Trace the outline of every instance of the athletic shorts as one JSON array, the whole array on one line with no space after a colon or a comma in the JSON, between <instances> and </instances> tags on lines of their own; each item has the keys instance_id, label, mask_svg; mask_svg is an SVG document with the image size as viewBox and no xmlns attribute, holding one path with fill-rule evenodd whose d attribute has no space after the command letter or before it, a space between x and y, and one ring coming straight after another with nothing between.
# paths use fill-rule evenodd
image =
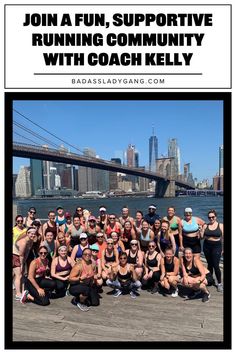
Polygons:
<instances>
[{"instance_id":1,"label":"athletic shorts","mask_svg":"<svg viewBox=\"0 0 236 354\"><path fill-rule=\"evenodd\" d=\"M13 254L12 257L12 268L14 268L21 267L20 258L20 256L18 255Z\"/></svg>"},{"instance_id":2,"label":"athletic shorts","mask_svg":"<svg viewBox=\"0 0 236 354\"><path fill-rule=\"evenodd\" d=\"M193 254L201 253L201 248L200 239L196 236L197 237L193 237L183 236L183 247L186 248L188 248L187 247L192 249Z\"/></svg>"}]
</instances>

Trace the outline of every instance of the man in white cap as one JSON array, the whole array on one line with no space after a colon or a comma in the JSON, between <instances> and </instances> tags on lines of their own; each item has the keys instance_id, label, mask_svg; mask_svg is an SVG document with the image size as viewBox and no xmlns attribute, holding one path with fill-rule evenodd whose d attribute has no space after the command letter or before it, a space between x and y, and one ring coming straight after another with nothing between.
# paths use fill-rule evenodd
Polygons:
<instances>
[{"instance_id":1,"label":"man in white cap","mask_svg":"<svg viewBox=\"0 0 236 354\"><path fill-rule=\"evenodd\" d=\"M157 213L156 215L156 209L157 209L155 205L153 204L151 204L148 208L149 213L145 215L144 220L145 220L152 226L155 222L155 220L160 219L160 217Z\"/></svg>"},{"instance_id":2,"label":"man in white cap","mask_svg":"<svg viewBox=\"0 0 236 354\"><path fill-rule=\"evenodd\" d=\"M103 230L105 225L106 223L107 225L108 214L107 216L105 205L104 207L103 205L99 207L99 210L100 214L97 219L97 223L100 227L102 231Z\"/></svg>"}]
</instances>

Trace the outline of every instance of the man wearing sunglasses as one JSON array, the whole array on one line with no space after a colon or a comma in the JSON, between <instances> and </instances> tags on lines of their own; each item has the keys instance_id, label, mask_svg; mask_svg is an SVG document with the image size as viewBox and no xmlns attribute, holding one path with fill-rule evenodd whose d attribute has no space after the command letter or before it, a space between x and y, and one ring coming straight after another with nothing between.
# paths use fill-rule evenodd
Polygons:
<instances>
[{"instance_id":1,"label":"man wearing sunglasses","mask_svg":"<svg viewBox=\"0 0 236 354\"><path fill-rule=\"evenodd\" d=\"M160 219L160 217L156 212L157 207L153 204L151 204L148 209L148 214L145 215L144 220L146 220L152 227L155 222L155 220Z\"/></svg>"}]
</instances>

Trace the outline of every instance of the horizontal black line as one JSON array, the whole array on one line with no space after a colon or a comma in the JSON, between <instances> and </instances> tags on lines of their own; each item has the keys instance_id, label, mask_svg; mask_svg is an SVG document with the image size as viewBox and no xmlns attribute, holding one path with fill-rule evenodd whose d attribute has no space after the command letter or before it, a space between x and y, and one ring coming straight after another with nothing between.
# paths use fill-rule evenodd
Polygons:
<instances>
[{"instance_id":1,"label":"horizontal black line","mask_svg":"<svg viewBox=\"0 0 236 354\"><path fill-rule=\"evenodd\" d=\"M161 75L202 75L202 73L100 73L102 74L98 73L35 73L33 74L38 76L40 75L44 76L51 75L72 75L77 76L75 75L84 76L96 76L101 76L105 75L109 76L116 75L116 76L121 75L125 75L125 76L129 75L142 76L147 75L151 76L156 75L154 76Z\"/></svg>"}]
</instances>

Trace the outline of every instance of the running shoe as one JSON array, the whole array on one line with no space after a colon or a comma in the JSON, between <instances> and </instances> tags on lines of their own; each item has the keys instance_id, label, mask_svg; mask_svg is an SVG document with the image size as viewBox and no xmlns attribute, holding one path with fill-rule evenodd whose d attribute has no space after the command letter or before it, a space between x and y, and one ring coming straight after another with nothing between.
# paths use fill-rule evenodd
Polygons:
<instances>
[{"instance_id":1,"label":"running shoe","mask_svg":"<svg viewBox=\"0 0 236 354\"><path fill-rule=\"evenodd\" d=\"M123 292L119 289L117 289L115 293L114 292L113 297L119 297L122 293Z\"/></svg>"},{"instance_id":2,"label":"running shoe","mask_svg":"<svg viewBox=\"0 0 236 354\"><path fill-rule=\"evenodd\" d=\"M204 294L202 298L202 302L209 302L210 297L210 293L204 293Z\"/></svg>"},{"instance_id":3,"label":"running shoe","mask_svg":"<svg viewBox=\"0 0 236 354\"><path fill-rule=\"evenodd\" d=\"M112 286L113 284L113 282L109 279L106 280L106 285L108 286Z\"/></svg>"},{"instance_id":4,"label":"running shoe","mask_svg":"<svg viewBox=\"0 0 236 354\"><path fill-rule=\"evenodd\" d=\"M75 297L73 297L71 301L71 303L75 306L77 306L77 302Z\"/></svg>"},{"instance_id":5,"label":"running shoe","mask_svg":"<svg viewBox=\"0 0 236 354\"><path fill-rule=\"evenodd\" d=\"M176 297L178 297L178 288L174 289L176 290L170 295L175 298Z\"/></svg>"},{"instance_id":6,"label":"running shoe","mask_svg":"<svg viewBox=\"0 0 236 354\"><path fill-rule=\"evenodd\" d=\"M154 294L158 292L159 291L159 287L158 286L154 286L156 287L153 287L152 291L151 289L151 294Z\"/></svg>"},{"instance_id":7,"label":"running shoe","mask_svg":"<svg viewBox=\"0 0 236 354\"><path fill-rule=\"evenodd\" d=\"M131 298L135 299L137 297L135 292L134 291L130 291L130 294Z\"/></svg>"},{"instance_id":8,"label":"running shoe","mask_svg":"<svg viewBox=\"0 0 236 354\"><path fill-rule=\"evenodd\" d=\"M28 290L24 290L20 299L20 303L24 304L27 300L27 295L28 297L29 291Z\"/></svg>"},{"instance_id":9,"label":"running shoe","mask_svg":"<svg viewBox=\"0 0 236 354\"><path fill-rule=\"evenodd\" d=\"M20 301L21 300L21 296L16 295L15 298L16 301Z\"/></svg>"},{"instance_id":10,"label":"running shoe","mask_svg":"<svg viewBox=\"0 0 236 354\"><path fill-rule=\"evenodd\" d=\"M223 292L223 285L222 284L218 284L217 287L217 291L219 292Z\"/></svg>"},{"instance_id":11,"label":"running shoe","mask_svg":"<svg viewBox=\"0 0 236 354\"><path fill-rule=\"evenodd\" d=\"M78 301L77 306L81 311L89 311L89 307L84 304L83 304L79 302Z\"/></svg>"},{"instance_id":12,"label":"running shoe","mask_svg":"<svg viewBox=\"0 0 236 354\"><path fill-rule=\"evenodd\" d=\"M201 290L198 290L196 291L192 294L188 295L189 300L190 299L194 299L198 297L201 293Z\"/></svg>"}]
</instances>

